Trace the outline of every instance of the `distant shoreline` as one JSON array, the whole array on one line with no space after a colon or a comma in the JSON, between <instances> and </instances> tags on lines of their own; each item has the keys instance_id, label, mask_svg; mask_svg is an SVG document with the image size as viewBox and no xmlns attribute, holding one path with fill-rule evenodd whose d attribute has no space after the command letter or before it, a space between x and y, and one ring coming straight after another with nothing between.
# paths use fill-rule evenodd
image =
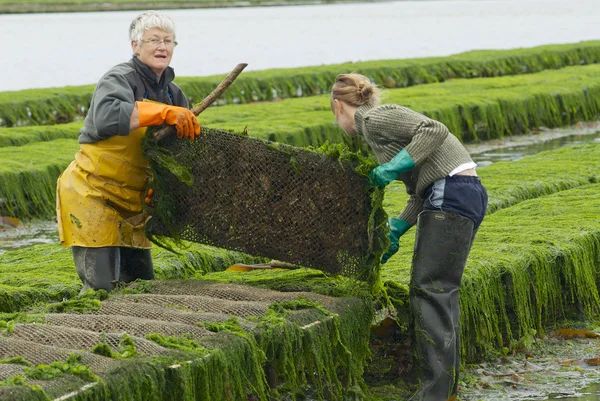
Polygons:
<instances>
[{"instance_id":1,"label":"distant shoreline","mask_svg":"<svg viewBox=\"0 0 600 401\"><path fill-rule=\"evenodd\" d=\"M286 0L272 1L268 1L243 1L171 2L166 1L162 2L150 3L133 2L129 3L113 2L81 3L12 3L6 4L0 3L0 14L56 13L77 12L131 11L152 9L156 10L175 9L229 8L283 6L316 5L350 3L377 3L395 0Z\"/></svg>"}]
</instances>

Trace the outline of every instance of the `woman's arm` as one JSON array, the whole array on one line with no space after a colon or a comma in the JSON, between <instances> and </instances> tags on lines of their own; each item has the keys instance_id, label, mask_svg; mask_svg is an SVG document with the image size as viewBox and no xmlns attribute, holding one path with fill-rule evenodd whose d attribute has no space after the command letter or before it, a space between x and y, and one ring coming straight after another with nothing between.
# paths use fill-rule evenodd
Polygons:
<instances>
[{"instance_id":1,"label":"woman's arm","mask_svg":"<svg viewBox=\"0 0 600 401\"><path fill-rule=\"evenodd\" d=\"M423 203L424 203L423 199L419 198L416 194L412 193L404 209L398 217L398 218L403 220L407 222L410 226L414 226L416 224L418 215L423 209Z\"/></svg>"},{"instance_id":2,"label":"woman's arm","mask_svg":"<svg viewBox=\"0 0 600 401\"><path fill-rule=\"evenodd\" d=\"M104 76L98 84L95 90L92 102L93 111L93 124L100 140L116 135L128 135L131 130L131 115L135 104L134 94L132 89L124 75L115 71Z\"/></svg>"},{"instance_id":3,"label":"woman's arm","mask_svg":"<svg viewBox=\"0 0 600 401\"><path fill-rule=\"evenodd\" d=\"M427 118L425 118L417 127L409 144L405 148L414 161L415 165L418 165L429 157L437 148L443 144L449 133L449 131L445 125L437 121Z\"/></svg>"},{"instance_id":4,"label":"woman's arm","mask_svg":"<svg viewBox=\"0 0 600 401\"><path fill-rule=\"evenodd\" d=\"M417 166L435 151L447 138L449 131L444 124L429 118L424 115L402 106L390 104L371 109L366 115L364 120L365 128L364 137L373 149L380 163L388 162L402 150L406 150Z\"/></svg>"}]
</instances>

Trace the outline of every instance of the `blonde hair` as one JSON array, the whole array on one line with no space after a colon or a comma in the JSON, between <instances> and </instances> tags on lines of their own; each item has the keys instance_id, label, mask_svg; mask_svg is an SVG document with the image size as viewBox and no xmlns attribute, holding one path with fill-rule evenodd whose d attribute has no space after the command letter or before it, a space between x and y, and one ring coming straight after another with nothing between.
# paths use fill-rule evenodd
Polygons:
<instances>
[{"instance_id":1,"label":"blonde hair","mask_svg":"<svg viewBox=\"0 0 600 401\"><path fill-rule=\"evenodd\" d=\"M152 10L149 10L139 15L131 22L129 30L130 41L136 41L139 45L141 42L145 31L152 28L158 28L168 33L173 35L173 39L176 39L175 25L173 21L170 17L163 13Z\"/></svg>"},{"instance_id":2,"label":"blonde hair","mask_svg":"<svg viewBox=\"0 0 600 401\"><path fill-rule=\"evenodd\" d=\"M331 92L331 99L330 99L333 109L334 100L340 100L352 106L357 107L368 104L374 106L379 105L381 102L380 97L381 93L380 89L365 76L357 73L352 73L348 74L341 74L337 76Z\"/></svg>"}]
</instances>

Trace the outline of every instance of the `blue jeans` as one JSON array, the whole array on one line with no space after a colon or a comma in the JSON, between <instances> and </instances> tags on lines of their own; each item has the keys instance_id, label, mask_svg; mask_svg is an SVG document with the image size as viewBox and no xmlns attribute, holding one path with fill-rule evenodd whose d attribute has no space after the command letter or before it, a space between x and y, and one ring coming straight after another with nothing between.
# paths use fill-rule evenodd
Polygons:
<instances>
[{"instance_id":1,"label":"blue jeans","mask_svg":"<svg viewBox=\"0 0 600 401\"><path fill-rule=\"evenodd\" d=\"M474 232L476 232L485 215L488 199L487 192L478 176L456 175L455 176L442 178L436 181L425 190L425 195L424 210L439 211L454 213L460 216L470 218L474 223Z\"/></svg>"}]
</instances>

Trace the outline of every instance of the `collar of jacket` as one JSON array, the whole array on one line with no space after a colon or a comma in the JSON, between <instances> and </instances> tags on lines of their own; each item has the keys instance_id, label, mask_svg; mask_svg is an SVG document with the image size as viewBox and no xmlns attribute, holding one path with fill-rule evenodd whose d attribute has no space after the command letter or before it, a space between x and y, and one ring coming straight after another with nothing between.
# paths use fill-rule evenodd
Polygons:
<instances>
[{"instance_id":1,"label":"collar of jacket","mask_svg":"<svg viewBox=\"0 0 600 401\"><path fill-rule=\"evenodd\" d=\"M161 89L165 87L174 80L175 76L174 70L171 66L167 67L161 76L160 80L157 79L158 77L151 68L134 56L132 59L134 65L139 74L150 82L154 85L156 85Z\"/></svg>"},{"instance_id":2,"label":"collar of jacket","mask_svg":"<svg viewBox=\"0 0 600 401\"><path fill-rule=\"evenodd\" d=\"M354 118L355 122L356 133L359 135L364 136L363 127L363 123L365 119L366 115L369 111L375 107L375 105L370 104L366 104L361 106L356 110Z\"/></svg>"}]
</instances>

